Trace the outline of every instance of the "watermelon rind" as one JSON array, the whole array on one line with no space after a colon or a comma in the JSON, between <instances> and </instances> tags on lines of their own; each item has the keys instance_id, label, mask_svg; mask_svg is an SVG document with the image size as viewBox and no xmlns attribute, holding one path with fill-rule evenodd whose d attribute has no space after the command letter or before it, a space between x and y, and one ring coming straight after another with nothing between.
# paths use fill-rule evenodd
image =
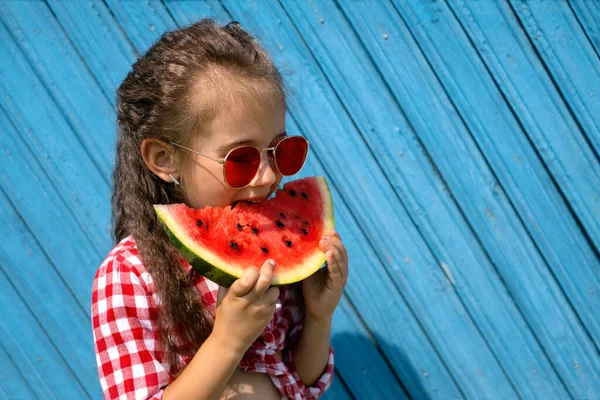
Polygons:
<instances>
[{"instance_id":1,"label":"watermelon rind","mask_svg":"<svg viewBox=\"0 0 600 400\"><path fill-rule=\"evenodd\" d=\"M170 213L168 205L154 205L157 215L164 226L172 242L181 254L196 271L212 281L224 287L228 287L243 274L247 266L239 267L226 262L208 248L201 245L185 234L185 230L180 228L179 223ZM278 272L276 265L271 285L278 286L297 282L311 275L322 267L326 261L325 253L318 248L313 253L307 257L303 263L288 271ZM331 231L334 227L335 222L332 197L326 179L322 177L315 177L323 200L323 233ZM260 264L253 267L260 268Z\"/></svg>"}]
</instances>

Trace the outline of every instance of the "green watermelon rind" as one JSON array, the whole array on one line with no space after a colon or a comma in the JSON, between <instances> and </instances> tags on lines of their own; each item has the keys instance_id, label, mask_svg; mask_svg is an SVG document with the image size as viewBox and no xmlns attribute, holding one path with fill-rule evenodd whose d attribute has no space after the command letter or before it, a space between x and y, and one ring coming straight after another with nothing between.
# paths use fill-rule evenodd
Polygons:
<instances>
[{"instance_id":1,"label":"green watermelon rind","mask_svg":"<svg viewBox=\"0 0 600 400\"><path fill-rule=\"evenodd\" d=\"M234 275L228 273L221 268L206 261L201 257L192 251L180 241L176 234L164 223L167 232L172 242L181 254L196 271L212 281L217 283L222 286L228 287L238 278Z\"/></svg>"},{"instance_id":2,"label":"green watermelon rind","mask_svg":"<svg viewBox=\"0 0 600 400\"><path fill-rule=\"evenodd\" d=\"M159 219L164 226L172 242L181 254L196 271L212 281L224 287L228 287L243 274L245 268L233 268L209 249L196 243L190 238L184 234L175 232L178 222L170 215L168 205L153 205ZM313 254L302 264L287 272L278 272L276 266L274 276L271 285L276 286L291 284L311 275L322 267L326 260L325 253L317 248ZM334 228L335 222L332 197L326 179L322 177L315 177L324 201L323 208L323 232L327 233ZM258 269L262 266L254 266Z\"/></svg>"}]
</instances>

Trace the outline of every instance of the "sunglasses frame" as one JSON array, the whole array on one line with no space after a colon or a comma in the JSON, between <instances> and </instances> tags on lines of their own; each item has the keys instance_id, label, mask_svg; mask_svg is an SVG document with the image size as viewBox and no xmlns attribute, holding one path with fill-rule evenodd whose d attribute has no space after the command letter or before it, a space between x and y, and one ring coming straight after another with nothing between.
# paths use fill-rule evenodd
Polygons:
<instances>
[{"instance_id":1,"label":"sunglasses frame","mask_svg":"<svg viewBox=\"0 0 600 400\"><path fill-rule=\"evenodd\" d=\"M227 180L225 173L225 165L227 159L232 152L241 148L254 148L259 151L260 156L262 159L262 153L270 151L272 152L272 160L275 167L282 176L292 176L281 173L281 172L277 163L276 154L276 150L280 143L281 143L287 139L296 138L300 138L306 141L306 154L302 164L296 173L298 173L304 166L308 155L308 151L310 143L308 139L298 135L292 136L284 136L279 139L274 146L261 149L255 146L247 145L237 146L228 151L225 157L221 159L217 159L204 154L175 142L170 142L168 143L218 163L223 166L222 171L224 181L230 189L242 189L250 185L251 181L246 185L239 187L231 186ZM259 166L254 176L257 174L260 167L260 163Z\"/></svg>"}]
</instances>

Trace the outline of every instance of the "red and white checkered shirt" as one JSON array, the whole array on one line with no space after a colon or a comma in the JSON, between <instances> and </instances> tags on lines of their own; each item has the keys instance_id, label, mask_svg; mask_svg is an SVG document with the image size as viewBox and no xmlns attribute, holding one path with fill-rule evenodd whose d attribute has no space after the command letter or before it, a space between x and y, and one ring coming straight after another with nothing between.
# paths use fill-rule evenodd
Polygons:
<instances>
[{"instance_id":1,"label":"red and white checkered shirt","mask_svg":"<svg viewBox=\"0 0 600 400\"><path fill-rule=\"evenodd\" d=\"M175 379L170 372L170 366L165 363L158 336L158 299L152 279L141 261L134 239L130 236L121 241L108 255L95 275L92 296L92 320L96 357L101 385L105 399L161 399L164 388ZM317 399L332 384L334 370L334 351L330 346L328 363L321 377L311 386L305 386L298 375L293 361L291 349L297 340L301 331L303 317L298 307L293 305L293 292L287 287L281 287L274 317L243 357L239 365L243 371L266 373L279 391L283 399ZM200 275L195 283L203 304L213 322L215 317L218 285ZM190 357L182 359L186 365L191 361ZM190 272L191 266L184 262L185 268ZM277 351L282 351L282 361L277 355Z\"/></svg>"}]
</instances>

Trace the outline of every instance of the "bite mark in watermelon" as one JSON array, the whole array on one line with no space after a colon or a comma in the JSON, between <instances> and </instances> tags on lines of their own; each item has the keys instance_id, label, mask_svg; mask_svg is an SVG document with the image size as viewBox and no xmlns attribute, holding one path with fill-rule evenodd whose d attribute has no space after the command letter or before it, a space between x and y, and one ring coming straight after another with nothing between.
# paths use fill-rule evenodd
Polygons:
<instances>
[{"instance_id":1,"label":"bite mark in watermelon","mask_svg":"<svg viewBox=\"0 0 600 400\"><path fill-rule=\"evenodd\" d=\"M334 228L333 203L328 185L324 177L309 177L288 182L277 190L274 197L258 203L241 202L233 207L209 207L194 209L182 204L154 205L156 212L175 246L196 271L221 286L228 287L250 267L260 268L265 261L270 258L277 261L271 285L283 285L300 281L317 271L325 262L325 254L319 247L319 242L323 234Z\"/></svg>"}]
</instances>

